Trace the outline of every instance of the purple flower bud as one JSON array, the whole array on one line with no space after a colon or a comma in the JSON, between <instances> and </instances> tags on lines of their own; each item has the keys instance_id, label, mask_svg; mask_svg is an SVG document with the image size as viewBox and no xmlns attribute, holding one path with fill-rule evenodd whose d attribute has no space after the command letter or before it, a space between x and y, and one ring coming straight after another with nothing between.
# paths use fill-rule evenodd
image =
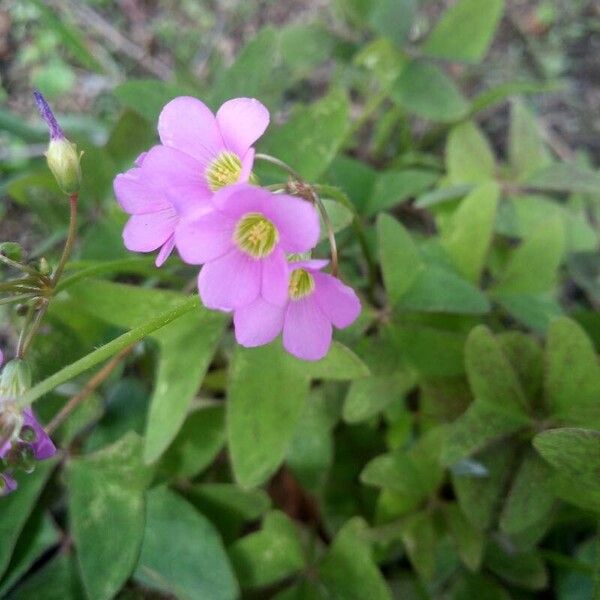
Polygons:
<instances>
[{"instance_id":1,"label":"purple flower bud","mask_svg":"<svg viewBox=\"0 0 600 600\"><path fill-rule=\"evenodd\" d=\"M33 94L41 116L48 126L50 131L50 139L55 140L63 139L65 138L64 134L55 117L49 105L43 95L38 90L34 90Z\"/></svg>"},{"instance_id":2,"label":"purple flower bud","mask_svg":"<svg viewBox=\"0 0 600 600\"><path fill-rule=\"evenodd\" d=\"M33 94L41 115L49 128L50 134L50 143L46 154L48 165L62 191L68 194L78 193L81 181L80 157L74 144L67 140L46 100L40 92L36 90Z\"/></svg>"}]
</instances>

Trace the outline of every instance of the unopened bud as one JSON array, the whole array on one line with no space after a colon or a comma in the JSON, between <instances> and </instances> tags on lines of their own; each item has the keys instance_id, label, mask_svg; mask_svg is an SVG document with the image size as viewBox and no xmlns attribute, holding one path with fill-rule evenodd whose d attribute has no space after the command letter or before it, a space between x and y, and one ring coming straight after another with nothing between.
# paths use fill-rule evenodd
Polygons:
<instances>
[{"instance_id":1,"label":"unopened bud","mask_svg":"<svg viewBox=\"0 0 600 600\"><path fill-rule=\"evenodd\" d=\"M81 180L80 155L77 151L76 145L67 140L46 100L40 92L35 91L34 96L41 115L49 128L50 134L50 141L46 155L48 165L62 191L67 194L72 194L79 191Z\"/></svg>"},{"instance_id":2,"label":"unopened bud","mask_svg":"<svg viewBox=\"0 0 600 600\"><path fill-rule=\"evenodd\" d=\"M43 275L49 275L51 272L51 268L46 258L42 257L39 262L39 272Z\"/></svg>"},{"instance_id":3,"label":"unopened bud","mask_svg":"<svg viewBox=\"0 0 600 600\"><path fill-rule=\"evenodd\" d=\"M31 371L27 362L22 359L13 359L6 364L0 377L0 398L8 398L15 399L23 395L31 386Z\"/></svg>"}]
</instances>

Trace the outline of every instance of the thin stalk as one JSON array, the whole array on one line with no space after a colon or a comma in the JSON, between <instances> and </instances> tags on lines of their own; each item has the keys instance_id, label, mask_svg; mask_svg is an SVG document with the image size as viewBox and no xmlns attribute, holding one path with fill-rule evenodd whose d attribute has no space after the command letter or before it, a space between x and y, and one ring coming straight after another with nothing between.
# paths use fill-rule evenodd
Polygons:
<instances>
[{"instance_id":1,"label":"thin stalk","mask_svg":"<svg viewBox=\"0 0 600 600\"><path fill-rule=\"evenodd\" d=\"M0 305L4 305L25 301L33 297L32 294L23 294L15 296L0 299Z\"/></svg>"},{"instance_id":2,"label":"thin stalk","mask_svg":"<svg viewBox=\"0 0 600 600\"><path fill-rule=\"evenodd\" d=\"M316 205L322 217L328 232L328 239L330 247L332 270L334 276L338 276L338 255L336 242L332 224L328 214L323 204L314 187L310 184L296 171L285 162L275 157L266 154L258 153L255 158L272 164L282 169L301 184L303 184L309 192L311 197L312 202Z\"/></svg>"},{"instance_id":3,"label":"thin stalk","mask_svg":"<svg viewBox=\"0 0 600 600\"><path fill-rule=\"evenodd\" d=\"M44 303L42 305L38 310L26 336L22 345L20 355L19 353L19 358L24 358L31 344L41 325L49 304L49 300L45 299Z\"/></svg>"},{"instance_id":4,"label":"thin stalk","mask_svg":"<svg viewBox=\"0 0 600 600\"><path fill-rule=\"evenodd\" d=\"M39 277L39 272L32 267L16 262L11 259L0 253L0 262L1 262L13 268L24 272L34 276Z\"/></svg>"},{"instance_id":5,"label":"thin stalk","mask_svg":"<svg viewBox=\"0 0 600 600\"><path fill-rule=\"evenodd\" d=\"M78 195L75 193L70 195L69 199L70 207L70 214L69 227L66 242L57 268L51 279L52 287L55 288L63 272L68 259L72 251L76 236L77 230L77 213Z\"/></svg>"},{"instance_id":6,"label":"thin stalk","mask_svg":"<svg viewBox=\"0 0 600 600\"><path fill-rule=\"evenodd\" d=\"M30 324L34 314L34 307L30 304L28 307L23 326L20 332L17 347L16 355L20 358L23 356L22 350L26 335L26 332Z\"/></svg>"},{"instance_id":7,"label":"thin stalk","mask_svg":"<svg viewBox=\"0 0 600 600\"><path fill-rule=\"evenodd\" d=\"M120 351L144 338L156 330L168 324L197 307L199 303L198 297L194 295L178 306L159 315L139 326L114 339L96 350L62 369L56 373L35 385L22 396L17 403L20 408L25 408L41 397L60 385L72 379L100 363L108 359Z\"/></svg>"}]
</instances>

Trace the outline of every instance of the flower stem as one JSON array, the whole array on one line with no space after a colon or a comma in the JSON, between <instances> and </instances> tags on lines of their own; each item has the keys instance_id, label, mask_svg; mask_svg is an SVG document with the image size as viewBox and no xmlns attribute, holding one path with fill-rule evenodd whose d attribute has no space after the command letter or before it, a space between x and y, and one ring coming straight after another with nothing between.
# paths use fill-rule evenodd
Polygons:
<instances>
[{"instance_id":1,"label":"flower stem","mask_svg":"<svg viewBox=\"0 0 600 600\"><path fill-rule=\"evenodd\" d=\"M70 215L68 232L67 237L63 251L57 267L50 280L50 287L51 293L50 297L45 298L38 311L20 348L18 354L19 358L23 358L26 354L40 328L49 305L51 296L54 295L56 288L73 248L76 237L77 229L77 213L78 195L75 193L70 195L69 199L70 205Z\"/></svg>"},{"instance_id":2,"label":"flower stem","mask_svg":"<svg viewBox=\"0 0 600 600\"><path fill-rule=\"evenodd\" d=\"M63 272L68 259L72 251L76 236L77 230L77 215L78 195L76 193L70 195L69 199L70 205L70 217L68 233L66 241L61 258L51 281L52 283L52 288L55 288Z\"/></svg>"},{"instance_id":3,"label":"flower stem","mask_svg":"<svg viewBox=\"0 0 600 600\"><path fill-rule=\"evenodd\" d=\"M39 398L65 382L70 380L98 364L106 360L125 348L140 340L183 315L198 307L199 301L198 295L194 295L176 307L160 314L141 325L112 340L89 354L62 369L29 389L18 401L18 406L23 409Z\"/></svg>"},{"instance_id":4,"label":"flower stem","mask_svg":"<svg viewBox=\"0 0 600 600\"><path fill-rule=\"evenodd\" d=\"M331 270L333 275L337 277L338 273L338 255L336 242L332 224L326 209L314 187L309 183L296 171L285 162L275 157L266 154L256 153L255 158L272 164L280 168L289 174L294 179L302 185L307 190L311 200L318 208L327 230L331 256Z\"/></svg>"}]
</instances>

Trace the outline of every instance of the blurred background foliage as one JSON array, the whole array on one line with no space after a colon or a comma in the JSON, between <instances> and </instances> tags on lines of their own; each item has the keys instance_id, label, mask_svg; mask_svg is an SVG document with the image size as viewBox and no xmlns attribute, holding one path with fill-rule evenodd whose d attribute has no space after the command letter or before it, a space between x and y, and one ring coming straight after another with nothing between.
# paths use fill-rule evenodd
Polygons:
<instances>
[{"instance_id":1,"label":"blurred background foliage","mask_svg":"<svg viewBox=\"0 0 600 600\"><path fill-rule=\"evenodd\" d=\"M36 379L41 380L123 332L180 303L194 287L194 271L173 258L159 271L148 257L130 255L121 244L124 217L112 196L112 179L156 140L156 118L164 103L177 95L192 94L216 109L227 97L256 96L270 108L273 123L258 148L283 159L320 188L337 230L343 278L358 289L365 309L359 322L343 333L323 362L304 365L284 354L278 344L250 351L235 348L226 317L199 309L162 328L115 363L112 374L55 433L63 455L20 480L19 492L0 500L0 597L30 599L109 598L446 599L594 598L600 579L600 370L599 149L600 6L593 0L212 0L3 0L0 4L0 241L20 242L31 261L56 258L66 232L68 212L42 157L48 134L34 111L31 90L37 86L53 103L69 137L84 150L79 241L62 293L52 304L46 327L33 348ZM89 380L90 374L64 384L35 405L46 421ZM13 308L0 305L2 349L13 347L21 317ZM261 165L257 172L264 184L282 180L280 174Z\"/></svg>"}]
</instances>

